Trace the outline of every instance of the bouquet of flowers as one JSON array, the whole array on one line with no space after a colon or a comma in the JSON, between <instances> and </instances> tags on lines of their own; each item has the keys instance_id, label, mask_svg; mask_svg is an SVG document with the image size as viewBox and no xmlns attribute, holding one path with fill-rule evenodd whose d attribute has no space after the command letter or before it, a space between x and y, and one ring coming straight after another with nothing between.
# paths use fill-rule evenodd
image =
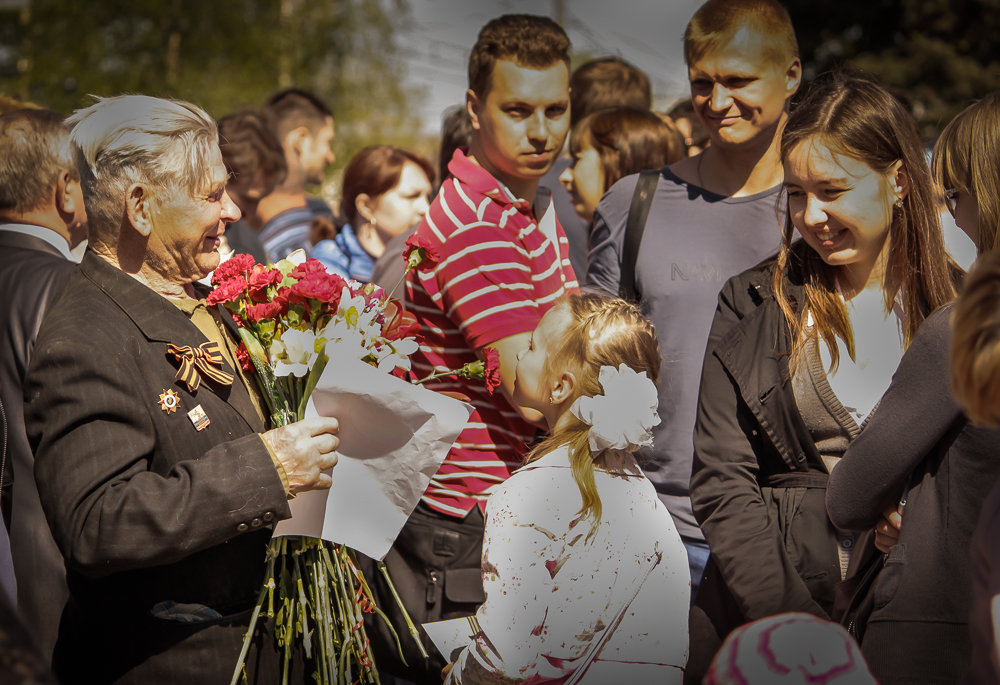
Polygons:
<instances>
[{"instance_id":1,"label":"bouquet of flowers","mask_svg":"<svg viewBox=\"0 0 1000 685\"><path fill-rule=\"evenodd\" d=\"M328 273L320 262L297 254L270 266L256 263L250 255L237 255L220 265L211 279L216 289L207 298L208 305L224 304L238 325L241 339L237 352L242 368L255 376L267 406L272 428L303 419L309 397L326 366L339 360L359 360L404 379L410 375L409 355L416 351L418 325L414 317L377 286L350 281ZM363 612L383 614L374 603L370 589L348 548L319 539L278 537L272 540L268 553L265 584L260 593L232 682L238 682L260 611L275 618L275 636L284 653L283 682L287 682L291 654L300 647L315 668L314 677L320 683L379 682L363 625ZM404 255L408 269L433 267L437 258L425 247L412 238ZM481 362L450 372L472 378L488 378L488 388L497 380L494 356L488 365ZM415 640L418 631L406 617ZM391 585L383 564L379 568Z\"/></svg>"}]
</instances>

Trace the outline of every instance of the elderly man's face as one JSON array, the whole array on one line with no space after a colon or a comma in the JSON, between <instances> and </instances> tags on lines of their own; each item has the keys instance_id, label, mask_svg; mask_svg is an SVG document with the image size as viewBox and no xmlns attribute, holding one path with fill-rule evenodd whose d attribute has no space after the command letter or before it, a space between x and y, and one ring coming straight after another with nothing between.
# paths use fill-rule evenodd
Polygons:
<instances>
[{"instance_id":1,"label":"elderly man's face","mask_svg":"<svg viewBox=\"0 0 1000 685\"><path fill-rule=\"evenodd\" d=\"M226 192L227 173L219 150L216 146L209 155L206 182L193 195L182 187L163 189L154 205L152 230L147 247L147 261L163 277L172 283L187 284L203 278L220 264L219 244L227 223L239 219L241 212Z\"/></svg>"}]
</instances>

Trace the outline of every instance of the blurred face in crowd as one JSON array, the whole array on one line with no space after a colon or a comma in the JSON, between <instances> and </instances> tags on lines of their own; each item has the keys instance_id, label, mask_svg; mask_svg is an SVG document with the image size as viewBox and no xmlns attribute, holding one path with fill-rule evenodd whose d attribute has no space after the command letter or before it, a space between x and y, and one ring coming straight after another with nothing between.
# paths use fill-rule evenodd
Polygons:
<instances>
[{"instance_id":1,"label":"blurred face in crowd","mask_svg":"<svg viewBox=\"0 0 1000 685\"><path fill-rule=\"evenodd\" d=\"M250 178L244 176L234 176L229 179L225 190L241 212L243 218L252 229L259 231L264 225L263 217L259 214L259 204L262 198L274 189L274 184L265 182L260 172Z\"/></svg>"},{"instance_id":2,"label":"blurred face in crowd","mask_svg":"<svg viewBox=\"0 0 1000 685\"><path fill-rule=\"evenodd\" d=\"M955 189L947 189L946 194L946 201L957 226L977 245L979 245L980 232L979 228L978 205L977 199L972 193Z\"/></svg>"},{"instance_id":3,"label":"blurred face in crowd","mask_svg":"<svg viewBox=\"0 0 1000 685\"><path fill-rule=\"evenodd\" d=\"M240 219L240 211L226 192L227 173L219 149L215 145L208 157L208 172L199 189L192 195L182 183L156 189L150 201L150 213L151 231L148 239L146 261L152 269L169 282L184 285L202 278L218 267L220 260L219 247L226 223Z\"/></svg>"},{"instance_id":4,"label":"blurred face in crowd","mask_svg":"<svg viewBox=\"0 0 1000 685\"><path fill-rule=\"evenodd\" d=\"M731 38L689 65L688 69L693 107L706 128L713 145L732 146L754 142L763 134L770 140L783 117L786 101L798 88L801 72L799 61L790 57L788 61L777 60L768 49L768 37L748 28L740 28Z\"/></svg>"},{"instance_id":5,"label":"blurred face in crowd","mask_svg":"<svg viewBox=\"0 0 1000 685\"><path fill-rule=\"evenodd\" d=\"M331 148L335 135L334 120L327 116L325 125L319 129L315 135L305 135L300 151L300 159L303 170L305 184L318 185L324 181L324 170L336 160Z\"/></svg>"},{"instance_id":6,"label":"blurred face in crowd","mask_svg":"<svg viewBox=\"0 0 1000 685\"><path fill-rule=\"evenodd\" d=\"M605 175L599 152L592 146L585 146L580 150L574 151L572 157L572 164L559 177L560 182L569 190L574 208L578 215L587 221L591 221L596 207L605 190Z\"/></svg>"},{"instance_id":7,"label":"blurred face in crowd","mask_svg":"<svg viewBox=\"0 0 1000 685\"><path fill-rule=\"evenodd\" d=\"M417 165L408 161L402 168L399 181L393 188L373 199L365 195L359 196L357 201L359 209L383 236L387 240L406 231L420 220L428 209L431 190L431 183L424 171Z\"/></svg>"},{"instance_id":8,"label":"blurred face in crowd","mask_svg":"<svg viewBox=\"0 0 1000 685\"><path fill-rule=\"evenodd\" d=\"M473 128L471 150L478 163L518 195L525 186L533 193L534 185L551 167L562 148L569 126L569 72L565 63L559 62L542 69L518 66L514 61L501 59L496 62L486 94L481 97L471 90L467 92L467 105Z\"/></svg>"},{"instance_id":9,"label":"blurred face in crowd","mask_svg":"<svg viewBox=\"0 0 1000 685\"><path fill-rule=\"evenodd\" d=\"M808 245L829 265L843 267L848 271L873 268L886 243L892 216L893 203L906 192L906 178L898 161L886 174L871 168L866 162L832 151L817 136L804 140L792 149L784 165L784 181L788 197L788 212L793 224Z\"/></svg>"}]
</instances>

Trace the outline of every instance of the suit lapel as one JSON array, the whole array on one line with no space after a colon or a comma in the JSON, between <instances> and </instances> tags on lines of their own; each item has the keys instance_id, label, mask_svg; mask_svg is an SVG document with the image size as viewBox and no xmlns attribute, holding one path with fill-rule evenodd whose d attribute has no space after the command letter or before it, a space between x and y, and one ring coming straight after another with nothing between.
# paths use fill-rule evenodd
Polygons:
<instances>
[{"instance_id":1,"label":"suit lapel","mask_svg":"<svg viewBox=\"0 0 1000 685\"><path fill-rule=\"evenodd\" d=\"M208 341L205 336L183 312L165 298L88 250L81 263L81 270L116 303L150 341L195 347ZM216 395L225 401L241 415L253 431L260 431L264 428L243 381L235 379L230 386L220 386L203 380L198 390L203 389ZM233 369L224 358L222 364L224 370L237 378L241 371Z\"/></svg>"}]
</instances>

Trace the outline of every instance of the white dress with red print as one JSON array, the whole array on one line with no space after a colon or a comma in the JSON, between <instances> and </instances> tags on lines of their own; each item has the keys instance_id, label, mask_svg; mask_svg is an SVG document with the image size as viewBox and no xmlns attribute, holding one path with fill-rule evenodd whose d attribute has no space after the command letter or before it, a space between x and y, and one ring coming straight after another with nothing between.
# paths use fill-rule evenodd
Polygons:
<instances>
[{"instance_id":1,"label":"white dress with red print","mask_svg":"<svg viewBox=\"0 0 1000 685\"><path fill-rule=\"evenodd\" d=\"M488 498L483 560L483 582L487 598L476 614L481 631L460 654L448 682L540 682L571 677L580 669L586 669L581 683L681 683L688 645L687 628L690 584L687 555L668 512L658 499L652 485L633 463L627 475L595 469L595 481L602 504L602 517L596 533L588 539L592 518L579 516L583 498L572 475L567 448L563 446L518 470ZM617 615L625 608L620 624L612 630Z\"/></svg>"}]
</instances>

